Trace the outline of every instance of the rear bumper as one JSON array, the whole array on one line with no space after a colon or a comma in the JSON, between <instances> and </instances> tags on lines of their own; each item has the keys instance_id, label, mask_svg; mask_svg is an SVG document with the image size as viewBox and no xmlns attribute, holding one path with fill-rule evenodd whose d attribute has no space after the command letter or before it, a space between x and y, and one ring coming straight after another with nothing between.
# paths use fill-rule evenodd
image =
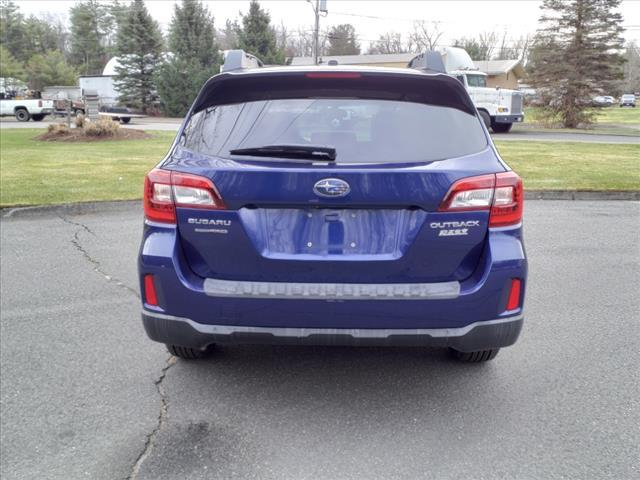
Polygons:
<instances>
[{"instance_id":1,"label":"rear bumper","mask_svg":"<svg viewBox=\"0 0 640 480\"><path fill-rule=\"evenodd\" d=\"M142 317L144 327L148 335L152 340L163 343L180 345L198 349L203 349L212 344L299 344L322 345L350 345L419 346L450 347L463 352L468 352L509 346L516 342L522 328L523 316L519 315L474 323L460 328L409 329L358 329L257 327L202 324L183 318L143 310Z\"/></svg>"},{"instance_id":2,"label":"rear bumper","mask_svg":"<svg viewBox=\"0 0 640 480\"><path fill-rule=\"evenodd\" d=\"M514 343L521 329L526 285L527 265L520 227L490 229L482 257L471 276L459 282L411 284L306 284L257 282L205 279L194 274L185 260L175 227L146 224L139 260L140 286L142 294L143 322L150 338L159 342L200 348L212 343L261 343L400 344L449 346L462 351L501 347ZM506 308L513 278L522 280L520 306L513 311ZM153 275L158 307L145 303L144 275Z\"/></svg>"},{"instance_id":3,"label":"rear bumper","mask_svg":"<svg viewBox=\"0 0 640 480\"><path fill-rule=\"evenodd\" d=\"M497 115L493 117L492 116L492 121L496 123L519 123L523 122L524 118L524 114L521 114L517 115Z\"/></svg>"}]
</instances>

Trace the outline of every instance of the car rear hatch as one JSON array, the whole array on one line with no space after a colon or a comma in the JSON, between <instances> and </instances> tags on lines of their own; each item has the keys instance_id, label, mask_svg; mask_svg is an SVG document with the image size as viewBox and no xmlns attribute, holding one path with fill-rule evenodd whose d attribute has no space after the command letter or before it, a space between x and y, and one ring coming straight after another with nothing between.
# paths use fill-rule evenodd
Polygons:
<instances>
[{"instance_id":1,"label":"car rear hatch","mask_svg":"<svg viewBox=\"0 0 640 480\"><path fill-rule=\"evenodd\" d=\"M205 178L211 181L212 194L219 200L214 209L190 204L177 205L176 214L182 254L192 271L204 278L225 281L341 284L407 284L460 281L470 276L478 264L486 238L489 210L439 211L453 184L459 179L504 171L487 139L465 90L454 79L441 75L322 71L309 73L299 72L219 75L206 85L197 100L183 137L162 169L173 171L177 178ZM307 158L243 150L275 145L296 146L335 150L335 160L329 160L320 153Z\"/></svg>"}]
</instances>

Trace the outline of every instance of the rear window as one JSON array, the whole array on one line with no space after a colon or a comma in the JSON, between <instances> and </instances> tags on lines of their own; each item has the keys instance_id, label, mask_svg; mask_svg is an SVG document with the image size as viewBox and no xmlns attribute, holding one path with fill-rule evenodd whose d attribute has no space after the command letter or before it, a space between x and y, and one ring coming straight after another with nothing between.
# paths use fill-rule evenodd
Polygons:
<instances>
[{"instance_id":1,"label":"rear window","mask_svg":"<svg viewBox=\"0 0 640 480\"><path fill-rule=\"evenodd\" d=\"M230 157L229 150L274 145L299 145L328 146L336 149L336 164L405 163L432 161L475 153L485 148L487 141L477 117L457 109L418 103L369 99L354 99L306 98L266 100L209 107L193 115L190 119L181 142L187 149L210 156Z\"/></svg>"}]
</instances>

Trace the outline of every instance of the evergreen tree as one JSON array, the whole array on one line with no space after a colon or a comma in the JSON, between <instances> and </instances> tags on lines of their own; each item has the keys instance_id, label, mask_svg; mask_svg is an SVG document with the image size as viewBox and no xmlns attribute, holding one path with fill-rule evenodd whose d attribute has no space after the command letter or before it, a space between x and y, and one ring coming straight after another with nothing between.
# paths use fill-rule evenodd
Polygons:
<instances>
[{"instance_id":1,"label":"evergreen tree","mask_svg":"<svg viewBox=\"0 0 640 480\"><path fill-rule=\"evenodd\" d=\"M77 78L77 72L69 65L68 65L64 56L61 52L55 51L51 51L45 54L37 54L32 57L26 65L29 87L33 90L41 91L45 86L58 85L75 85Z\"/></svg>"},{"instance_id":2,"label":"evergreen tree","mask_svg":"<svg viewBox=\"0 0 640 480\"><path fill-rule=\"evenodd\" d=\"M113 0L110 4L102 5L103 9L103 13L99 21L99 25L102 35L102 43L109 58L115 56L116 54L117 33L120 25L124 22L127 14L127 5L119 2L118 0Z\"/></svg>"},{"instance_id":3,"label":"evergreen tree","mask_svg":"<svg viewBox=\"0 0 640 480\"><path fill-rule=\"evenodd\" d=\"M250 6L249 13L242 16L242 23L241 28L237 32L239 48L258 57L266 64L285 64L285 53L283 49L277 47L276 33L274 28L270 24L270 17L269 13L262 9L257 0L252 0Z\"/></svg>"},{"instance_id":4,"label":"evergreen tree","mask_svg":"<svg viewBox=\"0 0 640 480\"><path fill-rule=\"evenodd\" d=\"M143 0L134 0L131 4L121 26L118 30L117 41L117 51L120 65L116 67L115 86L119 93L119 101L124 104L139 109L145 112L151 108L158 99L154 79L154 72L160 61L163 44L162 34L158 25L150 15L146 8Z\"/></svg>"},{"instance_id":5,"label":"evergreen tree","mask_svg":"<svg viewBox=\"0 0 640 480\"><path fill-rule=\"evenodd\" d=\"M70 10L71 36L71 62L78 67L82 73L89 74L100 74L107 60L105 48L103 44L103 33L101 29L101 20L105 15L105 8L95 0L89 0L75 4Z\"/></svg>"},{"instance_id":6,"label":"evergreen tree","mask_svg":"<svg viewBox=\"0 0 640 480\"><path fill-rule=\"evenodd\" d=\"M354 26L350 24L342 24L332 27L328 34L329 45L326 55L332 56L335 55L360 55L360 45L358 44Z\"/></svg>"},{"instance_id":7,"label":"evergreen tree","mask_svg":"<svg viewBox=\"0 0 640 480\"><path fill-rule=\"evenodd\" d=\"M621 36L623 19L617 10L621 0L544 0L542 7L544 11L531 53L530 70L531 82L543 96L548 114L560 119L565 127L572 128L593 121L593 113L588 110L594 96L614 89L622 74L623 57L620 53L623 47L623 40Z\"/></svg>"},{"instance_id":8,"label":"evergreen tree","mask_svg":"<svg viewBox=\"0 0 640 480\"><path fill-rule=\"evenodd\" d=\"M237 35L240 27L237 20L233 20L227 19L224 28L218 32L218 41L221 50L227 50L234 49L238 48L238 39Z\"/></svg>"},{"instance_id":9,"label":"evergreen tree","mask_svg":"<svg viewBox=\"0 0 640 480\"><path fill-rule=\"evenodd\" d=\"M182 0L181 4L176 4L174 8L174 15L169 30L168 42L170 51L177 56L196 59L204 66L213 64L219 61L218 47L215 43L214 19L206 7L198 0Z\"/></svg>"},{"instance_id":10,"label":"evergreen tree","mask_svg":"<svg viewBox=\"0 0 640 480\"><path fill-rule=\"evenodd\" d=\"M9 78L21 80L25 80L25 73L22 64L6 49L4 45L0 45L0 77L5 78Z\"/></svg>"},{"instance_id":11,"label":"evergreen tree","mask_svg":"<svg viewBox=\"0 0 640 480\"><path fill-rule=\"evenodd\" d=\"M24 16L20 13L18 5L11 1L3 0L0 3L0 44L4 46L18 62L25 62L30 56L28 51L27 53L25 44L26 36L24 25Z\"/></svg>"},{"instance_id":12,"label":"evergreen tree","mask_svg":"<svg viewBox=\"0 0 640 480\"><path fill-rule=\"evenodd\" d=\"M198 0L182 0L181 4L175 4L174 13L170 27L168 40L170 53L165 63L157 70L156 81L163 111L170 116L184 116L205 81L210 77L219 72L220 58L218 47L215 42L215 34L213 18L206 7Z\"/></svg>"}]
</instances>

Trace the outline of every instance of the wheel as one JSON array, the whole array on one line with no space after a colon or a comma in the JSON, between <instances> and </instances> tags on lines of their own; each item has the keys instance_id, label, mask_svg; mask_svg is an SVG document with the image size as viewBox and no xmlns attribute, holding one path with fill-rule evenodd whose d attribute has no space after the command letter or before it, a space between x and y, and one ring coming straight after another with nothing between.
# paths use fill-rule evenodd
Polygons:
<instances>
[{"instance_id":1,"label":"wheel","mask_svg":"<svg viewBox=\"0 0 640 480\"><path fill-rule=\"evenodd\" d=\"M492 123L491 127L494 132L497 133L508 133L511 129L513 124L511 123Z\"/></svg>"},{"instance_id":2,"label":"wheel","mask_svg":"<svg viewBox=\"0 0 640 480\"><path fill-rule=\"evenodd\" d=\"M131 118L129 117L121 117L120 120L123 124L128 124L130 122Z\"/></svg>"},{"instance_id":3,"label":"wheel","mask_svg":"<svg viewBox=\"0 0 640 480\"><path fill-rule=\"evenodd\" d=\"M174 345L166 344L167 350L173 355L180 358L188 360L193 360L203 358L207 356L209 350L200 350L189 347Z\"/></svg>"},{"instance_id":4,"label":"wheel","mask_svg":"<svg viewBox=\"0 0 640 480\"><path fill-rule=\"evenodd\" d=\"M489 129L491 126L491 120L489 115L486 111L482 110L479 110L479 113L487 129Z\"/></svg>"},{"instance_id":5,"label":"wheel","mask_svg":"<svg viewBox=\"0 0 640 480\"><path fill-rule=\"evenodd\" d=\"M18 121L23 122L27 122L32 117L26 109L20 108L15 111L15 116Z\"/></svg>"},{"instance_id":6,"label":"wheel","mask_svg":"<svg viewBox=\"0 0 640 480\"><path fill-rule=\"evenodd\" d=\"M500 349L493 349L476 351L472 352L463 352L452 349L450 349L451 354L458 360L463 362L472 363L476 363L483 362L491 360L496 357Z\"/></svg>"},{"instance_id":7,"label":"wheel","mask_svg":"<svg viewBox=\"0 0 640 480\"><path fill-rule=\"evenodd\" d=\"M43 120L43 119L45 115L43 114L33 114L31 117L32 120L35 121L39 121Z\"/></svg>"},{"instance_id":8,"label":"wheel","mask_svg":"<svg viewBox=\"0 0 640 480\"><path fill-rule=\"evenodd\" d=\"M74 111L73 112L75 116L78 116L80 114L84 115L85 114L84 110L80 109L74 109Z\"/></svg>"}]
</instances>

